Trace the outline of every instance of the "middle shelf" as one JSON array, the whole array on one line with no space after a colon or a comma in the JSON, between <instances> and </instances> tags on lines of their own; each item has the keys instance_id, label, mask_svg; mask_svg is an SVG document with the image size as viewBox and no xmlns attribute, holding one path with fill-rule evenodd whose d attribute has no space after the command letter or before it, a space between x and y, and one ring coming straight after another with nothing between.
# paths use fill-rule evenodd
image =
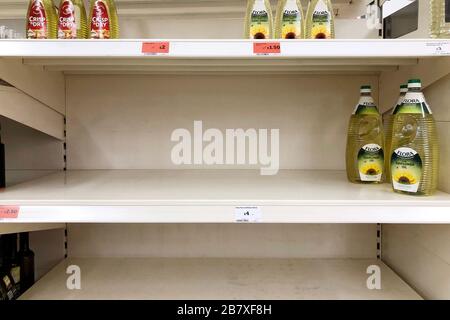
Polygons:
<instances>
[{"instance_id":1,"label":"middle shelf","mask_svg":"<svg viewBox=\"0 0 450 320\"><path fill-rule=\"evenodd\" d=\"M348 183L344 171L312 170L281 170L277 175L263 176L256 170L82 170L56 173L10 187L0 192L0 205L19 207L18 217L1 220L8 223L231 223L236 222L236 207L257 206L261 215L257 222L266 223L450 223L450 193L438 192L432 197L414 197L393 193L389 184L377 185L360 185Z\"/></svg>"}]
</instances>

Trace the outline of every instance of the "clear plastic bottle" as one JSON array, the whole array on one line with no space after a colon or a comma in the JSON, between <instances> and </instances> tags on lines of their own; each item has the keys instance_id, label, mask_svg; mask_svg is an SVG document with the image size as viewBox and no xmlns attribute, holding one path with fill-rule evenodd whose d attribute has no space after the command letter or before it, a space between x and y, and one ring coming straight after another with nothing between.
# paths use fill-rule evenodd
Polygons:
<instances>
[{"instance_id":1,"label":"clear plastic bottle","mask_svg":"<svg viewBox=\"0 0 450 320\"><path fill-rule=\"evenodd\" d=\"M87 19L86 12L83 0L61 0L59 11L58 26L58 39L86 39L88 34L87 29Z\"/></svg>"},{"instance_id":2,"label":"clear plastic bottle","mask_svg":"<svg viewBox=\"0 0 450 320\"><path fill-rule=\"evenodd\" d=\"M362 86L360 90L361 94L359 102L354 111L350 119L348 131L346 154L346 162L347 176L349 181L355 183L382 183L384 179L384 141L382 123L382 119L380 114L371 95L371 86Z\"/></svg>"},{"instance_id":3,"label":"clear plastic bottle","mask_svg":"<svg viewBox=\"0 0 450 320\"><path fill-rule=\"evenodd\" d=\"M29 39L56 39L57 21L57 17L52 0L30 0L27 13L26 32L26 37Z\"/></svg>"},{"instance_id":4,"label":"clear plastic bottle","mask_svg":"<svg viewBox=\"0 0 450 320\"><path fill-rule=\"evenodd\" d=\"M393 124L393 120L394 114L397 108L401 105L406 94L408 90L408 85L404 84L400 86L400 95L398 99L397 104L392 108L387 111L383 116L383 121L385 141L385 155L386 153L385 162L385 174L386 182L391 182L390 165L390 159L389 155L391 154Z\"/></svg>"},{"instance_id":5,"label":"clear plastic bottle","mask_svg":"<svg viewBox=\"0 0 450 320\"><path fill-rule=\"evenodd\" d=\"M273 19L271 6L269 0L248 0L246 16L245 23L245 32L244 37L248 39L269 39L273 38Z\"/></svg>"},{"instance_id":6,"label":"clear plastic bottle","mask_svg":"<svg viewBox=\"0 0 450 320\"><path fill-rule=\"evenodd\" d=\"M306 23L305 38L308 39L331 39L335 38L334 23L334 14L332 5L331 0L311 0L308 7L307 14L305 19Z\"/></svg>"},{"instance_id":7,"label":"clear plastic bottle","mask_svg":"<svg viewBox=\"0 0 450 320\"><path fill-rule=\"evenodd\" d=\"M392 184L394 191L414 195L429 195L433 194L437 187L438 180L439 152L439 145L435 121L429 107L421 90L421 81L416 79L408 81L408 90L400 107L396 108L394 113L392 146L391 157L391 174Z\"/></svg>"},{"instance_id":8,"label":"clear plastic bottle","mask_svg":"<svg viewBox=\"0 0 450 320\"><path fill-rule=\"evenodd\" d=\"M433 38L450 38L450 0L430 0L430 36Z\"/></svg>"},{"instance_id":9,"label":"clear plastic bottle","mask_svg":"<svg viewBox=\"0 0 450 320\"><path fill-rule=\"evenodd\" d=\"M115 39L119 38L119 25L116 6L114 0L91 0L89 21L90 29L90 39Z\"/></svg>"},{"instance_id":10,"label":"clear plastic bottle","mask_svg":"<svg viewBox=\"0 0 450 320\"><path fill-rule=\"evenodd\" d=\"M304 38L304 24L303 11L302 6L300 0L282 0L278 2L275 26L275 38L282 39L300 39Z\"/></svg>"}]
</instances>

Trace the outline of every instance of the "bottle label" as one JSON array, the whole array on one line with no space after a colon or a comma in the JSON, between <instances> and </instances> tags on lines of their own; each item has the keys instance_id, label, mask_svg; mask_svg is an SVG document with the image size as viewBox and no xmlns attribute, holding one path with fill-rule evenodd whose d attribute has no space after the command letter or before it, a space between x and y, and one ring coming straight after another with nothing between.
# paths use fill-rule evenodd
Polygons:
<instances>
[{"instance_id":1,"label":"bottle label","mask_svg":"<svg viewBox=\"0 0 450 320\"><path fill-rule=\"evenodd\" d=\"M20 267L18 266L11 268L11 275L15 284L21 283L20 282Z\"/></svg>"},{"instance_id":2,"label":"bottle label","mask_svg":"<svg viewBox=\"0 0 450 320\"><path fill-rule=\"evenodd\" d=\"M358 153L358 168L361 181L365 181L380 182L382 178L384 162L384 154L383 150L381 146L377 144L367 144L362 147Z\"/></svg>"},{"instance_id":3,"label":"bottle label","mask_svg":"<svg viewBox=\"0 0 450 320\"><path fill-rule=\"evenodd\" d=\"M319 0L314 10L312 17L312 24L311 35L313 39L327 39L331 38L331 13L328 8L326 4L323 0Z\"/></svg>"},{"instance_id":4,"label":"bottle label","mask_svg":"<svg viewBox=\"0 0 450 320\"><path fill-rule=\"evenodd\" d=\"M79 15L77 16L75 8L71 0L64 0L61 4L59 11L58 30L58 39L77 39L77 19L80 19Z\"/></svg>"},{"instance_id":5,"label":"bottle label","mask_svg":"<svg viewBox=\"0 0 450 320\"><path fill-rule=\"evenodd\" d=\"M416 193L418 190L421 179L422 173L422 161L419 154L413 149L405 147L401 147L396 149L392 154L391 159L391 167L392 181L394 189L407 192Z\"/></svg>"},{"instance_id":6,"label":"bottle label","mask_svg":"<svg viewBox=\"0 0 450 320\"><path fill-rule=\"evenodd\" d=\"M372 97L368 96L361 96L360 101L359 101L357 106L356 106L353 114L358 115L367 114L371 115L375 114L379 114L379 112Z\"/></svg>"},{"instance_id":7,"label":"bottle label","mask_svg":"<svg viewBox=\"0 0 450 320\"><path fill-rule=\"evenodd\" d=\"M397 108L395 109L394 114L432 114L431 110L426 102L424 97L422 93L418 92L408 92L403 100L402 104Z\"/></svg>"},{"instance_id":8,"label":"bottle label","mask_svg":"<svg viewBox=\"0 0 450 320\"><path fill-rule=\"evenodd\" d=\"M43 2L40 0L34 0L31 5L29 12L27 26L27 39L47 39L47 21L45 8Z\"/></svg>"},{"instance_id":9,"label":"bottle label","mask_svg":"<svg viewBox=\"0 0 450 320\"><path fill-rule=\"evenodd\" d=\"M446 23L450 23L450 0L446 0L445 5L445 21Z\"/></svg>"},{"instance_id":10,"label":"bottle label","mask_svg":"<svg viewBox=\"0 0 450 320\"><path fill-rule=\"evenodd\" d=\"M270 27L271 29L269 18L269 14L265 6L264 1L256 1L252 9L250 20L250 37L253 39L268 39L270 36Z\"/></svg>"},{"instance_id":11,"label":"bottle label","mask_svg":"<svg viewBox=\"0 0 450 320\"><path fill-rule=\"evenodd\" d=\"M91 38L96 39L110 39L110 17L108 7L106 3L101 0L97 0L94 4L92 8L91 32Z\"/></svg>"},{"instance_id":12,"label":"bottle label","mask_svg":"<svg viewBox=\"0 0 450 320\"><path fill-rule=\"evenodd\" d=\"M302 18L300 10L297 4L296 0L288 0L284 8L283 9L282 22L281 30L283 39L297 39L301 38L302 30L302 22L301 18Z\"/></svg>"}]
</instances>

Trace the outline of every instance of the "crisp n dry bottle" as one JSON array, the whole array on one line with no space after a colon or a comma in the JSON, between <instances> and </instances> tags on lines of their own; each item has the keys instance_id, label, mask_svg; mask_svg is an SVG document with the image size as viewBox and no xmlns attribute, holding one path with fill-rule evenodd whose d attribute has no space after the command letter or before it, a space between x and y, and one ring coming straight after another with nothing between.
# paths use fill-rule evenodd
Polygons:
<instances>
[{"instance_id":1,"label":"crisp n dry bottle","mask_svg":"<svg viewBox=\"0 0 450 320\"><path fill-rule=\"evenodd\" d=\"M246 16L245 23L245 32L244 37L248 39L268 39L273 38L273 20L272 11L269 0L248 0Z\"/></svg>"},{"instance_id":2,"label":"crisp n dry bottle","mask_svg":"<svg viewBox=\"0 0 450 320\"><path fill-rule=\"evenodd\" d=\"M439 145L435 121L430 108L426 101L421 89L421 81L417 79L413 79L408 82L408 90L402 103L394 112L392 144L390 159L391 165L391 171L392 187L396 192L414 195L432 195L437 188L438 178L439 154Z\"/></svg>"},{"instance_id":3,"label":"crisp n dry bottle","mask_svg":"<svg viewBox=\"0 0 450 320\"><path fill-rule=\"evenodd\" d=\"M360 99L350 119L349 123L346 152L346 162L347 176L349 181L355 183L379 183L383 182L384 176L384 154L382 121L381 116L375 103L371 95L371 86L362 86L360 91L361 93Z\"/></svg>"},{"instance_id":4,"label":"crisp n dry bottle","mask_svg":"<svg viewBox=\"0 0 450 320\"><path fill-rule=\"evenodd\" d=\"M305 39L333 39L335 36L334 20L334 16L332 4L330 0L311 0L309 4L306 17Z\"/></svg>"},{"instance_id":5,"label":"crisp n dry bottle","mask_svg":"<svg viewBox=\"0 0 450 320\"><path fill-rule=\"evenodd\" d=\"M114 0L91 0L89 21L90 29L90 39L115 39L119 38L119 26L117 12Z\"/></svg>"},{"instance_id":6,"label":"crisp n dry bottle","mask_svg":"<svg viewBox=\"0 0 450 320\"><path fill-rule=\"evenodd\" d=\"M27 16L26 29L26 35L27 39L56 39L57 22L57 18L53 2L52 0L30 0L28 8Z\"/></svg>"},{"instance_id":7,"label":"crisp n dry bottle","mask_svg":"<svg viewBox=\"0 0 450 320\"><path fill-rule=\"evenodd\" d=\"M87 24L87 19L86 12L83 0L61 0L59 9L58 26L58 39L86 39L88 35Z\"/></svg>"},{"instance_id":8,"label":"crisp n dry bottle","mask_svg":"<svg viewBox=\"0 0 450 320\"><path fill-rule=\"evenodd\" d=\"M385 132L384 131L385 141L385 154L387 155L385 158L385 177L387 182L391 182L390 163L390 159L389 155L391 154L393 123L394 114L397 108L401 106L402 103L408 89L408 85L404 84L400 86L400 95L398 99L397 104L392 108L387 111L383 116L383 124Z\"/></svg>"},{"instance_id":9,"label":"crisp n dry bottle","mask_svg":"<svg viewBox=\"0 0 450 320\"><path fill-rule=\"evenodd\" d=\"M275 38L282 39L300 39L304 38L304 24L303 11L302 6L300 0L281 0L278 4L276 16L275 29Z\"/></svg>"}]
</instances>

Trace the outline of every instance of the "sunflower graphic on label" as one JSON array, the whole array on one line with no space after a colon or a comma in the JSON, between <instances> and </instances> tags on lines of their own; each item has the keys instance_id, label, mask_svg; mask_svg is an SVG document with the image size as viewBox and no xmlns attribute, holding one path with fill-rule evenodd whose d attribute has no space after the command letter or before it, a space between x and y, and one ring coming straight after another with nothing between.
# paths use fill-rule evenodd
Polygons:
<instances>
[{"instance_id":1,"label":"sunflower graphic on label","mask_svg":"<svg viewBox=\"0 0 450 320\"><path fill-rule=\"evenodd\" d=\"M328 8L324 1L320 0L317 4L314 10L312 17L312 23L311 34L313 39L327 39L331 38L331 13Z\"/></svg>"},{"instance_id":2,"label":"sunflower graphic on label","mask_svg":"<svg viewBox=\"0 0 450 320\"><path fill-rule=\"evenodd\" d=\"M358 155L358 168L361 181L379 182L382 180L384 161L384 154L383 150L381 146L377 144L366 144L359 150Z\"/></svg>"},{"instance_id":3,"label":"sunflower graphic on label","mask_svg":"<svg viewBox=\"0 0 450 320\"><path fill-rule=\"evenodd\" d=\"M413 193L417 193L421 181L422 173L422 160L418 152L411 148L406 147L396 148L392 154L391 159L391 169L393 188L396 190L408 192Z\"/></svg>"},{"instance_id":4,"label":"sunflower graphic on label","mask_svg":"<svg viewBox=\"0 0 450 320\"><path fill-rule=\"evenodd\" d=\"M296 0L290 0L292 1L287 1L282 13L281 22L281 33L282 39L298 39L302 38L302 13L301 13Z\"/></svg>"}]
</instances>

